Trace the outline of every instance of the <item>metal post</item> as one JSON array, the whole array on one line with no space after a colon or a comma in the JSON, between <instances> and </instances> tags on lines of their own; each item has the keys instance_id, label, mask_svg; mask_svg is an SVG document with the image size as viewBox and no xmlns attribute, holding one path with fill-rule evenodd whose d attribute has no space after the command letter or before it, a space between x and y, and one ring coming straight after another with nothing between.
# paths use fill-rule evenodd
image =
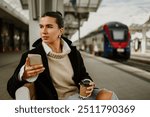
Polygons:
<instances>
[{"instance_id":1,"label":"metal post","mask_svg":"<svg viewBox=\"0 0 150 117\"><path fill-rule=\"evenodd\" d=\"M140 52L145 53L146 49L146 27L143 27L142 31L143 37L141 45L143 45L141 47L142 51Z\"/></svg>"},{"instance_id":2,"label":"metal post","mask_svg":"<svg viewBox=\"0 0 150 117\"><path fill-rule=\"evenodd\" d=\"M80 22L81 24L80 14L78 14L78 36L79 46L79 50L80 48Z\"/></svg>"},{"instance_id":3,"label":"metal post","mask_svg":"<svg viewBox=\"0 0 150 117\"><path fill-rule=\"evenodd\" d=\"M32 10L32 16L33 20L38 20L38 11L37 0L31 0L31 2L32 8L31 6Z\"/></svg>"},{"instance_id":4,"label":"metal post","mask_svg":"<svg viewBox=\"0 0 150 117\"><path fill-rule=\"evenodd\" d=\"M41 17L45 11L45 0L39 0L39 17Z\"/></svg>"}]
</instances>

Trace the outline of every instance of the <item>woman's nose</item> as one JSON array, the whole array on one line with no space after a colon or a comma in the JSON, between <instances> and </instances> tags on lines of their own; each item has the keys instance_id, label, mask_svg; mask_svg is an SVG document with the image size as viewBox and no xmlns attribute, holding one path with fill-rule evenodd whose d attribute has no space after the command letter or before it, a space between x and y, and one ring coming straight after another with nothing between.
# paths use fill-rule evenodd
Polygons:
<instances>
[{"instance_id":1,"label":"woman's nose","mask_svg":"<svg viewBox=\"0 0 150 117\"><path fill-rule=\"evenodd\" d=\"M43 28L42 33L45 33L43 34L47 33L47 29L45 28Z\"/></svg>"}]
</instances>

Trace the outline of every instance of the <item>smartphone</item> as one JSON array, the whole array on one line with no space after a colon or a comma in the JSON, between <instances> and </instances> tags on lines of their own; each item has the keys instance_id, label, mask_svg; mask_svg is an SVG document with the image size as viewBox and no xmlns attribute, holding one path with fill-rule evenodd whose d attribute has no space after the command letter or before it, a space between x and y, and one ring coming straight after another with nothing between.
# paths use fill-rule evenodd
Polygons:
<instances>
[{"instance_id":1,"label":"smartphone","mask_svg":"<svg viewBox=\"0 0 150 117\"><path fill-rule=\"evenodd\" d=\"M41 55L37 54L28 54L29 62L30 60L30 65L41 64L42 64L42 60Z\"/></svg>"}]
</instances>

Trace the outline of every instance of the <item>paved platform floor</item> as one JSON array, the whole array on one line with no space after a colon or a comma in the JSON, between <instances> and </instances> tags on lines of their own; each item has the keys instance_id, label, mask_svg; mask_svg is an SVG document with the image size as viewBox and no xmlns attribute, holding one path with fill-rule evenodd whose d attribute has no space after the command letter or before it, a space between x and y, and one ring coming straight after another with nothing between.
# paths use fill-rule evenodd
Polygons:
<instances>
[{"instance_id":1,"label":"paved platform floor","mask_svg":"<svg viewBox=\"0 0 150 117\"><path fill-rule=\"evenodd\" d=\"M89 73L94 80L98 87L102 88L106 88L112 90L116 93L120 100L148 100L150 99L150 73L144 71L139 69L124 65L123 65L120 63L109 60L103 58L91 56L92 55L83 54L86 67ZM148 78L149 78L148 80L144 80Z\"/></svg>"},{"instance_id":2,"label":"paved platform floor","mask_svg":"<svg viewBox=\"0 0 150 117\"><path fill-rule=\"evenodd\" d=\"M150 73L148 73L141 71L140 72L133 68L129 67L125 67L116 63L105 59L100 57L95 57L87 54L83 54L85 64L87 69L89 73L96 83L98 87L102 88L106 88L112 90L118 95L119 99L132 100L150 100L150 82L144 80L139 76L141 75L144 77L149 77L150 79L149 75ZM21 52L13 52L9 53L0 53L0 99L3 100L8 100L12 99L7 92L6 88L8 79L10 78L14 71L19 61L21 56ZM139 72L139 75L136 75L128 72L126 71L130 71Z\"/></svg>"}]
</instances>

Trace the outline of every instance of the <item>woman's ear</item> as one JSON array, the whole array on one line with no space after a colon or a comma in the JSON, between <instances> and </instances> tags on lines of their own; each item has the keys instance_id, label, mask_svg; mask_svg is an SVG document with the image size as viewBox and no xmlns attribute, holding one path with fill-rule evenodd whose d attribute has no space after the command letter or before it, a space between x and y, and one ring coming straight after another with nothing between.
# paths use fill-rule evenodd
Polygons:
<instances>
[{"instance_id":1,"label":"woman's ear","mask_svg":"<svg viewBox=\"0 0 150 117\"><path fill-rule=\"evenodd\" d=\"M61 36L64 32L64 28L61 28L60 30Z\"/></svg>"}]
</instances>

